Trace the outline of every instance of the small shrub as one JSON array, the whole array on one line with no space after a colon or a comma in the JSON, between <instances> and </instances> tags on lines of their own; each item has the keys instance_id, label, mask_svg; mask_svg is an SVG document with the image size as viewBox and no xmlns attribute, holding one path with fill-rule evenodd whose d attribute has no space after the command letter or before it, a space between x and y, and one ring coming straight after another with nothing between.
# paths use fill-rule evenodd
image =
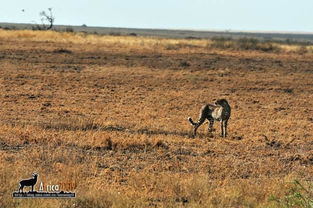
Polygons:
<instances>
[{"instance_id":1,"label":"small shrub","mask_svg":"<svg viewBox=\"0 0 313 208\"><path fill-rule=\"evenodd\" d=\"M242 38L235 40L234 40L230 38L226 38L222 37L218 38L214 37L216 38L212 38L213 43L209 46L212 48L226 49L241 50L255 50L267 52L271 52L272 51L276 52L281 51L279 50L281 49L271 42L268 41L264 42L258 40L253 38Z\"/></svg>"},{"instance_id":2,"label":"small shrub","mask_svg":"<svg viewBox=\"0 0 313 208\"><path fill-rule=\"evenodd\" d=\"M313 184L310 184L304 185L297 180L295 180L292 185L287 192L286 195L281 198L279 198L275 196L271 196L270 201L275 201L273 202L277 203L278 207L291 208L295 207L300 208L313 208Z\"/></svg>"},{"instance_id":3,"label":"small shrub","mask_svg":"<svg viewBox=\"0 0 313 208\"><path fill-rule=\"evenodd\" d=\"M18 29L14 26L6 26L2 29L7 30L15 30Z\"/></svg>"},{"instance_id":4,"label":"small shrub","mask_svg":"<svg viewBox=\"0 0 313 208\"><path fill-rule=\"evenodd\" d=\"M32 28L33 31L40 31L45 29L39 25L33 25Z\"/></svg>"},{"instance_id":5,"label":"small shrub","mask_svg":"<svg viewBox=\"0 0 313 208\"><path fill-rule=\"evenodd\" d=\"M236 46L238 49L245 50L257 50L258 48L259 41L257 39L249 38L242 38L237 41L236 42Z\"/></svg>"},{"instance_id":6,"label":"small shrub","mask_svg":"<svg viewBox=\"0 0 313 208\"><path fill-rule=\"evenodd\" d=\"M234 48L234 43L233 39L229 38L221 37L215 37L211 39L214 42L209 46L212 48L227 49Z\"/></svg>"},{"instance_id":7,"label":"small shrub","mask_svg":"<svg viewBox=\"0 0 313 208\"><path fill-rule=\"evenodd\" d=\"M201 38L192 36L188 36L184 38L187 40L201 40Z\"/></svg>"},{"instance_id":8,"label":"small shrub","mask_svg":"<svg viewBox=\"0 0 313 208\"><path fill-rule=\"evenodd\" d=\"M181 67L186 68L191 66L191 64L190 63L186 61L182 61L179 65Z\"/></svg>"},{"instance_id":9,"label":"small shrub","mask_svg":"<svg viewBox=\"0 0 313 208\"><path fill-rule=\"evenodd\" d=\"M157 141L157 143L153 146L156 148L162 148L167 150L168 148L169 150L169 147L167 143L161 140Z\"/></svg>"},{"instance_id":10,"label":"small shrub","mask_svg":"<svg viewBox=\"0 0 313 208\"><path fill-rule=\"evenodd\" d=\"M112 36L120 36L123 35L119 32L110 32L109 35Z\"/></svg>"},{"instance_id":11,"label":"small shrub","mask_svg":"<svg viewBox=\"0 0 313 208\"><path fill-rule=\"evenodd\" d=\"M53 53L64 53L71 54L72 52L72 51L67 49L61 48L62 49L57 49L53 50Z\"/></svg>"},{"instance_id":12,"label":"small shrub","mask_svg":"<svg viewBox=\"0 0 313 208\"><path fill-rule=\"evenodd\" d=\"M214 37L210 40L217 42L220 41L221 42L230 41L234 40L232 38L228 37Z\"/></svg>"},{"instance_id":13,"label":"small shrub","mask_svg":"<svg viewBox=\"0 0 313 208\"><path fill-rule=\"evenodd\" d=\"M265 51L263 52L268 52L272 51L279 52L280 50L281 49L273 44L274 43L266 42L268 43L264 43L260 44L259 49L260 50Z\"/></svg>"},{"instance_id":14,"label":"small shrub","mask_svg":"<svg viewBox=\"0 0 313 208\"><path fill-rule=\"evenodd\" d=\"M74 29L72 27L66 27L65 32L72 32L70 33L74 32Z\"/></svg>"}]
</instances>

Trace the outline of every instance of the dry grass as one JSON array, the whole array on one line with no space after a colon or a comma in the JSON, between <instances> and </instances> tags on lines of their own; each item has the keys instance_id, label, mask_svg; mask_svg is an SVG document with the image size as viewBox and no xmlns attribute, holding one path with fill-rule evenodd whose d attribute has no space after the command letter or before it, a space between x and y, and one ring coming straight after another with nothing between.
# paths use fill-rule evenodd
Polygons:
<instances>
[{"instance_id":1,"label":"dry grass","mask_svg":"<svg viewBox=\"0 0 313 208\"><path fill-rule=\"evenodd\" d=\"M278 51L290 53L291 52L301 54L312 53L313 49L311 44L305 44L301 45L284 43L272 42L268 41L262 42L255 39L244 38L237 40L221 38L213 38L213 40L197 39L174 39L128 36L108 36L92 34L67 32L45 31L19 30L20 31L8 30L4 30L0 29L0 38L4 40L26 41L45 42L63 43L86 44L93 44L98 46L114 48L121 48L125 51L135 50L139 48L142 50L147 50L155 52L160 51L177 52L181 51L196 52L201 52L210 50L215 48L219 49L246 50L254 50L278 52Z\"/></svg>"},{"instance_id":2,"label":"dry grass","mask_svg":"<svg viewBox=\"0 0 313 208\"><path fill-rule=\"evenodd\" d=\"M4 30L0 30L0 38L4 40L26 41L47 42L67 43L82 44L95 44L98 46L114 48L123 48L123 50L138 49L154 50L158 49L171 50L177 50L181 48L206 48L211 41L207 40L193 40L175 39L153 38L145 37L123 36L124 37L116 36L105 36L93 34L79 33L58 32L54 31L38 31L24 30L16 31Z\"/></svg>"},{"instance_id":3,"label":"dry grass","mask_svg":"<svg viewBox=\"0 0 313 208\"><path fill-rule=\"evenodd\" d=\"M277 202L269 201L270 196L283 197L289 192L293 179L312 180L313 169L312 100L313 85L312 54L301 55L297 53L223 50L208 47L209 41L201 40L175 40L135 37L119 37L35 31L0 31L0 103L0 177L4 184L0 188L0 207L213 207L280 207ZM191 128L186 119L189 115L196 118L201 105L221 97L228 99L233 109L229 130L230 136L226 139L220 138L218 124L213 139L207 136L205 126L199 129L200 135L194 139L190 138ZM70 182L78 186L74 189L78 198L69 200L33 200L11 199L11 193L18 189L18 180L29 177L34 170L40 174L39 180L55 183Z\"/></svg>"}]
</instances>

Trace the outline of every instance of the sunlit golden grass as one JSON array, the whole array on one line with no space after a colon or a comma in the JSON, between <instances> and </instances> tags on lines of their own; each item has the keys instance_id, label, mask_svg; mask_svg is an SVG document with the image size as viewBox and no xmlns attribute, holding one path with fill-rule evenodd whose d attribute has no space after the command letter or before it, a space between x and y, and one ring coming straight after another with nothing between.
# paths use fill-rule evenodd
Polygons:
<instances>
[{"instance_id":1,"label":"sunlit golden grass","mask_svg":"<svg viewBox=\"0 0 313 208\"><path fill-rule=\"evenodd\" d=\"M78 33L47 31L17 30L19 31L5 30L0 30L0 38L10 40L15 39L19 41L26 41L24 40L41 42L43 41L63 43L88 44L94 44L101 45L104 47L110 47L127 49L129 50L138 48L155 51L164 50L169 52L172 51L178 52L187 50L187 52L206 51L210 48L221 48L216 44L223 44L223 48L228 48L232 49L234 48L233 44L238 42L234 40L216 41L201 39L174 39L150 37L119 36ZM305 46L293 45L282 43L264 43L261 42L257 44L266 51L269 44L281 51L286 52L294 52L302 54L313 51L312 46L308 45ZM275 49L268 49L270 50L275 50Z\"/></svg>"},{"instance_id":2,"label":"sunlit golden grass","mask_svg":"<svg viewBox=\"0 0 313 208\"><path fill-rule=\"evenodd\" d=\"M140 47L141 48L152 50L157 49L177 50L186 47L192 48L196 47L201 48L206 48L211 41L209 40L194 40L174 39L170 39L150 37L119 36L97 35L93 34L77 33L60 32L52 31L40 31L24 30L16 31L4 30L0 30L0 38L10 40L15 39L21 41L27 40L34 41L47 41L63 43L90 44L98 44L110 47L119 47L131 49Z\"/></svg>"},{"instance_id":3,"label":"sunlit golden grass","mask_svg":"<svg viewBox=\"0 0 313 208\"><path fill-rule=\"evenodd\" d=\"M312 181L313 168L312 135L313 122L312 109L312 55L308 53L304 55L297 53L225 50L208 47L209 42L204 40L182 40L121 36L117 37L43 31L0 31L0 95L0 180L4 185L0 187L0 207L219 207L282 207L284 202L270 200L272 196L282 200L294 189L291 183L296 178L302 181ZM196 120L201 106L218 98L226 98L232 107L232 114L229 124L229 136L225 139L219 137L220 129L217 121L212 137L207 134L207 122L199 130L199 136L192 138L190 125L187 120L188 115ZM30 177L33 172L39 172L39 181L54 184L67 182L76 185L72 189L78 196L74 199L12 199L12 192L17 191L19 180Z\"/></svg>"}]
</instances>

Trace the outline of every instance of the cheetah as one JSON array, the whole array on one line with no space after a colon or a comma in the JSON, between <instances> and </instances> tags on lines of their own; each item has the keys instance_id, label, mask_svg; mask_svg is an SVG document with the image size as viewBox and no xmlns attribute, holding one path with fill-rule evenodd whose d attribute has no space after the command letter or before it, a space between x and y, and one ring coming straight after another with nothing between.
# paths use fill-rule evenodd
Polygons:
<instances>
[{"instance_id":1,"label":"cheetah","mask_svg":"<svg viewBox=\"0 0 313 208\"><path fill-rule=\"evenodd\" d=\"M196 136L196 132L198 128L202 125L205 120L208 119L209 123L208 130L210 133L214 130L213 129L214 120L219 121L220 121L221 125L221 137L226 137L227 135L227 124L231 114L231 108L226 99L219 99L213 104L207 104L203 106L201 108L198 122L193 122L192 118L188 117L189 122L192 124L193 128L193 136Z\"/></svg>"}]
</instances>

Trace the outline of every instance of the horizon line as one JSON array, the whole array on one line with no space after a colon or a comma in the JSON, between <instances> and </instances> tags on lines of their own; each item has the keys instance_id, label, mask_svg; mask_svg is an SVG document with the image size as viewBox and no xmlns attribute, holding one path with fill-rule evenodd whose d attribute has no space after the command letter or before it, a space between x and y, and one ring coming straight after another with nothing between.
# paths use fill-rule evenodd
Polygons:
<instances>
[{"instance_id":1,"label":"horizon line","mask_svg":"<svg viewBox=\"0 0 313 208\"><path fill-rule=\"evenodd\" d=\"M259 30L246 30L226 29L205 29L185 28L163 28L143 27L127 27L121 26L123 27L117 26L101 26L89 25L82 23L84 24L79 25L73 24L56 24L53 26L70 27L85 27L82 25L86 25L87 28L109 28L120 29L141 30L155 30L176 31L189 31L200 32L231 33L249 33L254 34L252 33L259 34L290 34L309 35L313 35L313 32L303 31L287 31ZM20 23L8 22L0 22L0 26L2 24L9 24L14 25L12 24L27 25L37 25L39 24L33 23L24 23L18 22Z\"/></svg>"}]
</instances>

